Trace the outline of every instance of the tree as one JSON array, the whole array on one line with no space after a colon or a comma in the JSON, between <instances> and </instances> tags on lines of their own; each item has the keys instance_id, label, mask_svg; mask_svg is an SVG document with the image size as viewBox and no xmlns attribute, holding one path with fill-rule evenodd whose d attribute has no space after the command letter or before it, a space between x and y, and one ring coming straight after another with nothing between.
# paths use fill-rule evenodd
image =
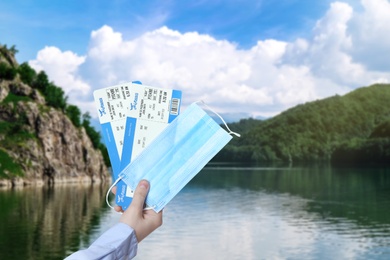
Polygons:
<instances>
[{"instance_id":1,"label":"tree","mask_svg":"<svg viewBox=\"0 0 390 260\"><path fill-rule=\"evenodd\" d=\"M17 73L16 69L10 67L5 63L0 62L0 77L1 79L12 80L14 79Z\"/></svg>"},{"instance_id":2,"label":"tree","mask_svg":"<svg viewBox=\"0 0 390 260\"><path fill-rule=\"evenodd\" d=\"M57 108L62 109L60 110L65 111L67 103L67 98L62 88L58 87L49 81L47 74L43 71L39 72L32 84L34 88L36 88L41 91L42 95L43 94L48 105Z\"/></svg>"},{"instance_id":3,"label":"tree","mask_svg":"<svg viewBox=\"0 0 390 260\"><path fill-rule=\"evenodd\" d=\"M67 115L75 126L78 127L82 126L81 125L81 114L80 109L76 106L72 105L68 105L66 109L66 113Z\"/></svg>"},{"instance_id":4,"label":"tree","mask_svg":"<svg viewBox=\"0 0 390 260\"><path fill-rule=\"evenodd\" d=\"M37 76L35 80L32 85L33 87L38 89L39 90L44 94L45 94L46 87L50 84L47 74L44 71L40 71Z\"/></svg>"},{"instance_id":5,"label":"tree","mask_svg":"<svg viewBox=\"0 0 390 260\"><path fill-rule=\"evenodd\" d=\"M27 62L23 62L18 68L18 72L22 81L26 84L32 86L34 82L37 77L37 74L33 68L31 68Z\"/></svg>"},{"instance_id":6,"label":"tree","mask_svg":"<svg viewBox=\"0 0 390 260\"><path fill-rule=\"evenodd\" d=\"M63 111L65 111L67 103L67 98L68 97L64 96L64 91L60 88L51 83L50 82L48 86L46 86L44 93L48 105L49 105L53 107L61 109Z\"/></svg>"},{"instance_id":7,"label":"tree","mask_svg":"<svg viewBox=\"0 0 390 260\"><path fill-rule=\"evenodd\" d=\"M90 121L91 117L89 113L87 112L83 114L83 120L82 124L86 131L94 147L95 148L99 148L101 143L100 141L101 139L100 133L95 130L90 124Z\"/></svg>"}]
</instances>

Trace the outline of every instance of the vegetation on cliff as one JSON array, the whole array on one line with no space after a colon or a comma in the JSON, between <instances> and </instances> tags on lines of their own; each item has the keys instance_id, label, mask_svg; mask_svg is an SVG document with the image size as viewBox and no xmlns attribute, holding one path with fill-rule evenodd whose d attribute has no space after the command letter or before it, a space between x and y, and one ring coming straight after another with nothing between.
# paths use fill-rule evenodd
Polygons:
<instances>
[{"instance_id":1,"label":"vegetation on cliff","mask_svg":"<svg viewBox=\"0 0 390 260\"><path fill-rule=\"evenodd\" d=\"M75 128L86 132L94 148L100 150L103 156L105 164L109 166L109 160L105 146L101 142L100 134L91 126L89 113L82 114L78 107L67 103L67 98L63 90L48 79L48 77L44 71L37 72L26 63L18 65L13 55L17 52L14 46L10 48L0 45L0 159L0 179L5 178L9 179L18 176L23 176L26 170L32 163L28 157L24 158L26 161L21 162L18 153L22 153L38 143L38 146L42 146L40 139L45 138L37 133L43 119L55 115L62 114L70 120ZM81 153L84 153L84 163L89 160L87 152L88 148L76 148L78 150L82 149ZM32 115L34 111L29 112L29 109L37 107L39 114L46 113L46 116ZM66 145L66 137L62 136L62 133L56 133L60 138L61 142ZM67 125L60 117L58 120L63 127ZM46 165L45 169L52 169L54 165ZM50 162L41 162L43 163L50 164Z\"/></svg>"}]
</instances>

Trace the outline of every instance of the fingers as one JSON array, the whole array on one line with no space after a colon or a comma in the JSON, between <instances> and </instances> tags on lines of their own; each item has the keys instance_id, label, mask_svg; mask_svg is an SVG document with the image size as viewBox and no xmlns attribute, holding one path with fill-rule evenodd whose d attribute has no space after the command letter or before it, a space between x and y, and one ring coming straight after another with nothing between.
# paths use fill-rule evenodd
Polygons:
<instances>
[{"instance_id":1,"label":"fingers","mask_svg":"<svg viewBox=\"0 0 390 260\"><path fill-rule=\"evenodd\" d=\"M123 213L123 211L121 206L114 206L114 210L117 212Z\"/></svg>"},{"instance_id":2,"label":"fingers","mask_svg":"<svg viewBox=\"0 0 390 260\"><path fill-rule=\"evenodd\" d=\"M154 212L154 210L146 210L148 211L144 211L144 215L147 216L153 227L155 229L159 227L163 224L163 211L161 211L158 213Z\"/></svg>"},{"instance_id":3,"label":"fingers","mask_svg":"<svg viewBox=\"0 0 390 260\"><path fill-rule=\"evenodd\" d=\"M145 180L141 180L138 185L134 192L133 198L130 206L140 210L143 210L144 205L146 197L150 187L149 182Z\"/></svg>"},{"instance_id":4,"label":"fingers","mask_svg":"<svg viewBox=\"0 0 390 260\"><path fill-rule=\"evenodd\" d=\"M145 202L150 186L149 182L145 180L141 180L136 188L134 192L133 199L131 203L129 208L123 213L119 221L126 224L134 229L136 237L138 242L142 241L143 239L151 233L157 228L162 225L162 211L157 213L152 210L143 210Z\"/></svg>"}]
</instances>

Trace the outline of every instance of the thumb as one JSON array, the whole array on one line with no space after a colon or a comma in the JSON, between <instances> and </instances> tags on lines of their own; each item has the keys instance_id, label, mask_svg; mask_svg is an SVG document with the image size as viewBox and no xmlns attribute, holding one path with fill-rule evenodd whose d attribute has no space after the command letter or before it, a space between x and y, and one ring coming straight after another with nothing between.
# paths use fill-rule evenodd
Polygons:
<instances>
[{"instance_id":1,"label":"thumb","mask_svg":"<svg viewBox=\"0 0 390 260\"><path fill-rule=\"evenodd\" d=\"M146 180L141 180L135 190L131 204L132 207L139 210L143 210L144 205L147 194L150 186L148 181Z\"/></svg>"}]
</instances>

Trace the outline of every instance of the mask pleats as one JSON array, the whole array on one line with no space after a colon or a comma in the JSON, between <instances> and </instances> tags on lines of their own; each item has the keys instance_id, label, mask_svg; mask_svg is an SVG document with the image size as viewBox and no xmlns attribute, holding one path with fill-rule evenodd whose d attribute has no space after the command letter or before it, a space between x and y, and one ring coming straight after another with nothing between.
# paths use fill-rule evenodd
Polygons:
<instances>
[{"instance_id":1,"label":"mask pleats","mask_svg":"<svg viewBox=\"0 0 390 260\"><path fill-rule=\"evenodd\" d=\"M141 179L147 179L150 183L150 190L145 203L157 212L161 210L226 144L233 138L224 130L205 112L196 104L192 104L168 126L162 132L144 151L127 166L120 175L129 187L134 189Z\"/></svg>"}]
</instances>

